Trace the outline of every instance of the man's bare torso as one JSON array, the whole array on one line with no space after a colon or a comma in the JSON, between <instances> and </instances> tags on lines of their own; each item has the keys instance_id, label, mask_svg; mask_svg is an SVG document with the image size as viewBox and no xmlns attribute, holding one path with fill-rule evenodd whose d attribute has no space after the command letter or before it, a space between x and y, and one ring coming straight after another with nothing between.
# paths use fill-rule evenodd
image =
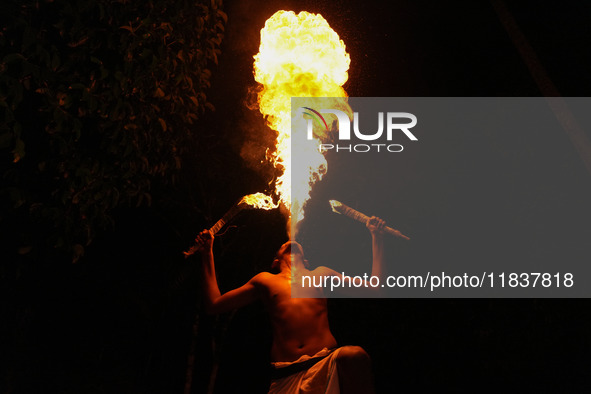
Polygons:
<instances>
[{"instance_id":1,"label":"man's bare torso","mask_svg":"<svg viewBox=\"0 0 591 394\"><path fill-rule=\"evenodd\" d=\"M329 328L327 313L327 303L325 298L291 298L291 277L282 273L278 274L262 273L256 277L256 284L261 293L261 297L271 317L273 336L273 342L271 353L272 361L294 361L304 355L313 355L324 348L331 348L336 347L337 343Z\"/></svg>"}]
</instances>

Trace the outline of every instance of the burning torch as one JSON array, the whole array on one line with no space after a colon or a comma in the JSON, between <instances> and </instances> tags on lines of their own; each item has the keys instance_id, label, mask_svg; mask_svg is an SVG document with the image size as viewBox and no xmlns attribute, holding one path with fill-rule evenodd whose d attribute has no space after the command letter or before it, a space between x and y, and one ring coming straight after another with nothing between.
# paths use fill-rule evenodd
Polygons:
<instances>
[{"instance_id":1,"label":"burning torch","mask_svg":"<svg viewBox=\"0 0 591 394\"><path fill-rule=\"evenodd\" d=\"M274 203L271 197L261 193L257 193L245 196L232 206L209 230L214 235L227 223L231 221L238 213L245 209L261 209L270 210L278 207L278 204ZM185 258L187 258L199 250L200 245L194 244L188 251L184 252Z\"/></svg>"},{"instance_id":2,"label":"burning torch","mask_svg":"<svg viewBox=\"0 0 591 394\"><path fill-rule=\"evenodd\" d=\"M366 224L369 219L368 216L338 201L334 200L330 200L329 202L333 211L333 212L344 215L355 220ZM402 238L406 240L410 240L410 238L404 235L399 231L388 226L387 225L384 229L385 232L394 236Z\"/></svg>"}]
</instances>

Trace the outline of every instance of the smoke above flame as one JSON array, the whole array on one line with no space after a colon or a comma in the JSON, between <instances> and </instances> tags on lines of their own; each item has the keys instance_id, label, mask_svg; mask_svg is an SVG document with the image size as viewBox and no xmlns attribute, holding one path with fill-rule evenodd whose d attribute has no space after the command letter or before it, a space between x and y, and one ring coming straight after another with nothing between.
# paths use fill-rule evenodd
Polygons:
<instances>
[{"instance_id":1,"label":"smoke above flame","mask_svg":"<svg viewBox=\"0 0 591 394\"><path fill-rule=\"evenodd\" d=\"M314 97L331 97L336 98L331 108L352 112L346 101L347 94L342 86L347 81L350 58L344 43L321 15L305 12L279 11L267 20L261 32L261 41L258 55L254 56L254 78L261 86L258 96L258 108L265 118L269 127L278 132L275 150L267 149L267 157L282 174L276 178L275 191L281 201L292 213L291 222L296 225L303 217L303 207L309 196L311 185L325 174L328 166L323 154L319 152L317 141L292 144L291 133L291 97L310 97L305 106L314 108ZM291 154L297 149L298 165L305 165L308 170L305 176L294 179L292 175ZM306 163L300 163L302 157ZM320 139L324 136L316 134Z\"/></svg>"}]
</instances>

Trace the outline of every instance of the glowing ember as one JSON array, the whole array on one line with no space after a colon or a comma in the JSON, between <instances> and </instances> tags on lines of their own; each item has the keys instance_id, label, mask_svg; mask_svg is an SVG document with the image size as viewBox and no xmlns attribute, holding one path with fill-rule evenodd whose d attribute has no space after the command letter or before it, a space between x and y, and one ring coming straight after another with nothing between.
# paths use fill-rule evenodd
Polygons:
<instances>
[{"instance_id":1,"label":"glowing ember","mask_svg":"<svg viewBox=\"0 0 591 394\"><path fill-rule=\"evenodd\" d=\"M278 204L275 204L270 196L268 196L262 193L256 193L249 195L245 196L240 200L239 205L245 204L252 208L263 209L268 210L273 209L278 207Z\"/></svg>"},{"instance_id":2,"label":"glowing ember","mask_svg":"<svg viewBox=\"0 0 591 394\"><path fill-rule=\"evenodd\" d=\"M291 146L292 150L297 149L298 158L305 158L309 172L304 179L292 179L290 158L291 97L347 97L346 91L341 86L347 81L350 59L343 42L321 15L302 12L296 15L293 11L279 11L266 21L265 26L261 31L261 41L259 52L255 57L254 68L255 80L263 86L258 96L259 110L265 117L270 127L278 132L276 150L268 154L268 159L272 161L275 167L283 171L282 175L277 178L275 188L280 200L295 216L292 220L295 224L303 218L302 207L309 198L311 184L322 177L326 170L326 161L318 149L318 143L309 143L299 146ZM344 99L336 99L331 108L352 112ZM314 100L310 99L306 106L314 108Z\"/></svg>"}]
</instances>

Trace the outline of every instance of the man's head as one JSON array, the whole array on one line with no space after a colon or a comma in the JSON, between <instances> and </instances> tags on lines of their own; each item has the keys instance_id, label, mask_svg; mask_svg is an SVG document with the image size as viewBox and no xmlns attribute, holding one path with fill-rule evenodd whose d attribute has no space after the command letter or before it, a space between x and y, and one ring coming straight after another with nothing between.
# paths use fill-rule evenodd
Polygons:
<instances>
[{"instance_id":1,"label":"man's head","mask_svg":"<svg viewBox=\"0 0 591 394\"><path fill-rule=\"evenodd\" d=\"M294 241L288 241L281 246L276 254L272 264L272 270L280 271L281 267L281 264L284 263L290 267L291 267L293 258L296 261L301 261L308 270L309 264L307 260L304 258L304 254L302 246L298 243Z\"/></svg>"}]
</instances>

